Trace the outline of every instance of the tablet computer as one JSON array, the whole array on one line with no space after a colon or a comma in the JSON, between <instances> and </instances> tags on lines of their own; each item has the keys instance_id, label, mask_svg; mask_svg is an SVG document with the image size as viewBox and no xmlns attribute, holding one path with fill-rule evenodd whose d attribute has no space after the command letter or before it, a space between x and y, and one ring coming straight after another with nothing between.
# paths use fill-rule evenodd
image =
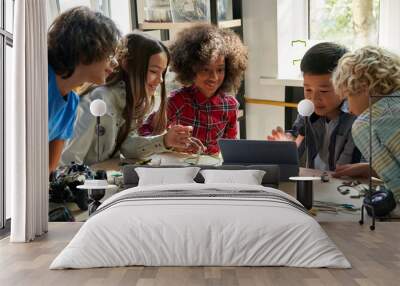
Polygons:
<instances>
[{"instance_id":1,"label":"tablet computer","mask_svg":"<svg viewBox=\"0 0 400 286\"><path fill-rule=\"evenodd\" d=\"M292 176L297 176L299 173L299 157L296 143L289 141L276 141L256 140L234 139L220 139L218 142L223 160L223 164L228 165L279 165L280 169L280 174L281 180L288 181L288 178Z\"/></svg>"}]
</instances>

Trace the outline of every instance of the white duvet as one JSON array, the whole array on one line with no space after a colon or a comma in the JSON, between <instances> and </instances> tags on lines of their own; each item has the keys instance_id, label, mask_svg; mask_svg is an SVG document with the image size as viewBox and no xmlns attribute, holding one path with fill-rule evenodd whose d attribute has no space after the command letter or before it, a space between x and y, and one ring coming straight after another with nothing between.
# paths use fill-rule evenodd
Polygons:
<instances>
[{"instance_id":1,"label":"white duvet","mask_svg":"<svg viewBox=\"0 0 400 286\"><path fill-rule=\"evenodd\" d=\"M217 189L218 191L261 190L273 195L279 195L298 203L295 199L278 190L261 186L230 184L182 184L132 188L119 193L106 200L99 208L100 212L91 217L81 228L73 239L51 264L49 269L105 267L136 265L155 266L281 266L349 268L350 264L316 221L310 216L293 206L278 201L255 198L215 197L205 197L159 198L128 200L114 203L123 197L135 192L181 190L201 191L205 189Z\"/></svg>"}]
</instances>

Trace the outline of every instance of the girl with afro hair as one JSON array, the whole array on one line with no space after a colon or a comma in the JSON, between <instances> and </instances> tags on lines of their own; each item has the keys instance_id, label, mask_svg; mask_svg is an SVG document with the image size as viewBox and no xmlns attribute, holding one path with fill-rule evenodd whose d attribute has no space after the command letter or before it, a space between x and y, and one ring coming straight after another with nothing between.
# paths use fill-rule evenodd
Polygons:
<instances>
[{"instance_id":1,"label":"girl with afro hair","mask_svg":"<svg viewBox=\"0 0 400 286\"><path fill-rule=\"evenodd\" d=\"M206 148L205 154L215 154L219 152L217 140L221 138L237 138L237 123L238 101L230 94L235 94L239 89L247 63L247 50L240 39L232 30L222 29L210 24L199 24L182 30L170 47L171 57L171 69L176 75L176 80L184 86L173 91L168 99L167 108L168 125L181 125L193 127L192 136L200 140ZM141 128L142 133L152 134L151 124L146 124ZM195 151L190 146L183 151L190 153Z\"/></svg>"}]
</instances>

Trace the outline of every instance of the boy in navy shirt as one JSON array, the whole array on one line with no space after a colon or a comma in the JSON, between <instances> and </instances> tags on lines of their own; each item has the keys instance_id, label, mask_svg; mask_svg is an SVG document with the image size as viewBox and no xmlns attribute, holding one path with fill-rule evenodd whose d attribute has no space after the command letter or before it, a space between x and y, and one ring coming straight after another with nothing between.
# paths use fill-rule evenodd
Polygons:
<instances>
[{"instance_id":1,"label":"boy in navy shirt","mask_svg":"<svg viewBox=\"0 0 400 286\"><path fill-rule=\"evenodd\" d=\"M103 84L106 78L112 71L115 66L114 53L120 34L113 21L100 13L93 11L86 7L81 6L68 10L57 17L49 28L48 37L48 120L49 146L49 168L50 172L56 169L64 145L64 141L72 137L74 124L79 98L73 89L85 83Z\"/></svg>"},{"instance_id":2,"label":"boy in navy shirt","mask_svg":"<svg viewBox=\"0 0 400 286\"><path fill-rule=\"evenodd\" d=\"M356 116L349 113L347 102L335 92L331 81L332 73L336 67L340 58L347 52L346 48L340 45L329 42L324 42L311 47L305 54L301 62L301 70L303 74L304 84L304 94L305 98L311 100L315 106L315 110L308 120L299 115L293 125L293 134L285 133L282 128L278 128L272 131L272 135L267 138L273 140L295 141L298 146L300 157L308 151L308 157L310 161L308 167L326 171L333 171L338 167L345 164L351 164L360 162L361 154L354 144L351 132L351 128ZM307 136L307 147L306 145L305 136Z\"/></svg>"}]
</instances>

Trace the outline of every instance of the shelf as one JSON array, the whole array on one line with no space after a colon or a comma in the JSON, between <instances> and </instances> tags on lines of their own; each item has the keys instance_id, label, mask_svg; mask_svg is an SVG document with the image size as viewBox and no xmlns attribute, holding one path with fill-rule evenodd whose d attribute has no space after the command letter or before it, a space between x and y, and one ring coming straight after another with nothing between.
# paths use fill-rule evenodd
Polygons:
<instances>
[{"instance_id":1,"label":"shelf","mask_svg":"<svg viewBox=\"0 0 400 286\"><path fill-rule=\"evenodd\" d=\"M166 22L145 22L139 24L139 29L144 30L161 30L180 29L187 28L197 24L202 23L203 22L184 22L180 23Z\"/></svg>"},{"instance_id":2,"label":"shelf","mask_svg":"<svg viewBox=\"0 0 400 286\"><path fill-rule=\"evenodd\" d=\"M163 44L168 47L174 42L170 40L166 40L161 42L163 43Z\"/></svg>"},{"instance_id":3,"label":"shelf","mask_svg":"<svg viewBox=\"0 0 400 286\"><path fill-rule=\"evenodd\" d=\"M297 108L297 103L286 102L280 101L271 100L261 99L250 98L246 97L244 101L248 104L252 104L267 105L281 107L293 108Z\"/></svg>"},{"instance_id":4,"label":"shelf","mask_svg":"<svg viewBox=\"0 0 400 286\"><path fill-rule=\"evenodd\" d=\"M303 79L299 78L295 79L296 78L291 79L277 78L272 78L260 76L259 83L263 85L278 86L288 86L303 87Z\"/></svg>"},{"instance_id":5,"label":"shelf","mask_svg":"<svg viewBox=\"0 0 400 286\"><path fill-rule=\"evenodd\" d=\"M139 29L144 30L163 30L178 29L182 29L187 28L200 23L205 23L203 22L183 22L179 23L167 22L144 22L139 24ZM242 23L241 19L236 19L234 20L219 21L218 23L218 27L223 28L230 28L239 27L243 24Z\"/></svg>"},{"instance_id":6,"label":"shelf","mask_svg":"<svg viewBox=\"0 0 400 286\"><path fill-rule=\"evenodd\" d=\"M231 20L219 21L218 23L218 27L221 28L230 28L241 27L242 23L241 19L233 19L235 20Z\"/></svg>"}]
</instances>

